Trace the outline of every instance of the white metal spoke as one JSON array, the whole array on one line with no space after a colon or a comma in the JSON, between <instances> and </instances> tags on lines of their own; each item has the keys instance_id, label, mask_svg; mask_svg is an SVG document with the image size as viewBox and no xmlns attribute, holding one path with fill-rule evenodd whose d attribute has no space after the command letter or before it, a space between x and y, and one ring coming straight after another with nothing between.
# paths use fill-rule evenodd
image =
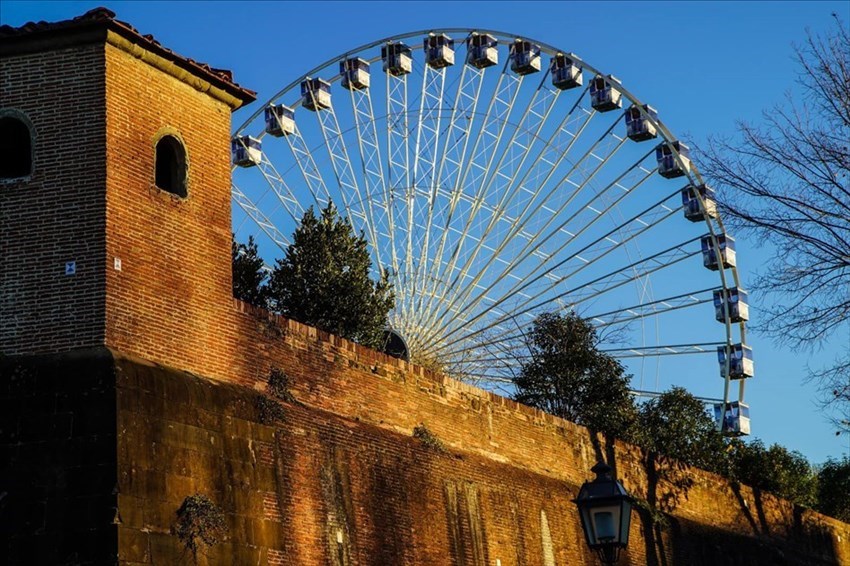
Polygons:
<instances>
[{"instance_id":1,"label":"white metal spoke","mask_svg":"<svg viewBox=\"0 0 850 566\"><path fill-rule=\"evenodd\" d=\"M373 227L371 244L373 253L380 267L391 266L393 272L398 272L398 259L393 247L386 248L382 244L394 230L390 206L389 189L384 176L376 122L369 88L350 90L351 104L357 130L358 147L360 154L365 197L365 204Z\"/></svg>"},{"instance_id":2,"label":"white metal spoke","mask_svg":"<svg viewBox=\"0 0 850 566\"><path fill-rule=\"evenodd\" d=\"M311 151L307 146L305 141L296 124L294 132L285 138L305 181L307 189L315 202L320 206L325 206L332 199L322 175L321 171L317 166Z\"/></svg>"},{"instance_id":3,"label":"white metal spoke","mask_svg":"<svg viewBox=\"0 0 850 566\"><path fill-rule=\"evenodd\" d=\"M257 167L262 174L271 189L278 198L281 204L289 214L293 220L298 221L306 211L283 179L279 174L274 166L268 159L266 155L264 155Z\"/></svg>"},{"instance_id":4,"label":"white metal spoke","mask_svg":"<svg viewBox=\"0 0 850 566\"><path fill-rule=\"evenodd\" d=\"M349 219L355 229L361 229L366 233L371 241L377 241L373 223L368 213L369 209L365 202L355 175L333 106L316 112L326 147L339 188L339 192ZM383 266L379 265L379 269Z\"/></svg>"},{"instance_id":5,"label":"white metal spoke","mask_svg":"<svg viewBox=\"0 0 850 566\"><path fill-rule=\"evenodd\" d=\"M520 187L516 182L518 176L537 141L538 136L557 100L559 92L541 85L535 92L516 126L506 148L481 192L486 198L492 195L498 197L498 202L488 212L487 224L457 275L447 288L454 287L462 275L467 273L481 252L496 224L508 220L507 207L520 192ZM476 274L467 289L473 288L487 272L488 268L501 251L507 240L497 244L490 256L491 261ZM455 300L449 300L451 305Z\"/></svg>"},{"instance_id":6,"label":"white metal spoke","mask_svg":"<svg viewBox=\"0 0 850 566\"><path fill-rule=\"evenodd\" d=\"M699 251L687 251L684 246L698 240L694 240L669 248L640 260L630 265L624 266L588 282L560 293L552 298L534 303L539 297L530 297L513 307L510 314L503 314L492 322L461 337L450 339L459 331L458 327L449 331L443 336L444 344L443 349L493 328L509 319L525 314L533 312L547 304L552 299L570 297L570 305L574 306L633 281L638 278L672 265L700 253ZM480 314L467 322L472 325L484 316ZM634 275L632 270L636 268L645 270ZM454 350L446 350L451 354ZM569 275L563 278L568 279Z\"/></svg>"},{"instance_id":7,"label":"white metal spoke","mask_svg":"<svg viewBox=\"0 0 850 566\"><path fill-rule=\"evenodd\" d=\"M616 358L649 357L694 354L707 354L716 355L716 348L725 344L725 342L709 342L711 343L689 344L665 345L637 348L619 348L609 349L603 348L600 350Z\"/></svg>"},{"instance_id":8,"label":"white metal spoke","mask_svg":"<svg viewBox=\"0 0 850 566\"><path fill-rule=\"evenodd\" d=\"M288 239L254 203L233 183L230 191L233 200L257 225L280 249L285 251L289 243Z\"/></svg>"},{"instance_id":9,"label":"white metal spoke","mask_svg":"<svg viewBox=\"0 0 850 566\"><path fill-rule=\"evenodd\" d=\"M462 177L458 189L473 195L471 209L447 265L445 273L450 273L454 271L465 241L474 220L479 213L485 201L486 182L489 171L496 156L496 149L499 145L508 122L508 118L519 90L523 78L503 73L500 77L495 93L483 122L470 159ZM440 275L437 280L448 281L448 277Z\"/></svg>"}]
</instances>

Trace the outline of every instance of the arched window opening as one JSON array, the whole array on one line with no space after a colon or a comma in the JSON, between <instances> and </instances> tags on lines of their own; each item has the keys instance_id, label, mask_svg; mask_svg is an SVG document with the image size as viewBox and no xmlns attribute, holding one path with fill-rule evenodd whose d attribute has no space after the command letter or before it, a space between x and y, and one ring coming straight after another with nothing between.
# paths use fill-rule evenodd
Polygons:
<instances>
[{"instance_id":1,"label":"arched window opening","mask_svg":"<svg viewBox=\"0 0 850 566\"><path fill-rule=\"evenodd\" d=\"M181 197L187 197L186 178L186 157L185 150L181 142L175 137L168 135L161 138L156 144L155 179L156 185L161 189Z\"/></svg>"},{"instance_id":2,"label":"arched window opening","mask_svg":"<svg viewBox=\"0 0 850 566\"><path fill-rule=\"evenodd\" d=\"M32 142L29 128L22 120L9 116L1 116L0 121L0 179L14 179L29 176L32 171Z\"/></svg>"},{"instance_id":3,"label":"arched window opening","mask_svg":"<svg viewBox=\"0 0 850 566\"><path fill-rule=\"evenodd\" d=\"M409 362L409 351L405 340L400 334L390 329L386 329L383 333L383 346L382 351L386 354Z\"/></svg>"}]
</instances>

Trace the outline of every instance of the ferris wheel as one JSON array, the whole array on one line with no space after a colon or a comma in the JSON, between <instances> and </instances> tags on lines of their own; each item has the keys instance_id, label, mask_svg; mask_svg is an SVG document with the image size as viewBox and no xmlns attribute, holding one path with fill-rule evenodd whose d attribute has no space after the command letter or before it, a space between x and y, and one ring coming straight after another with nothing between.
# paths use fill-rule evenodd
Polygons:
<instances>
[{"instance_id":1,"label":"ferris wheel","mask_svg":"<svg viewBox=\"0 0 850 566\"><path fill-rule=\"evenodd\" d=\"M334 202L369 242L375 272L388 271L394 284L396 303L389 316L391 352L461 379L498 389L511 381L523 359L524 331L541 311L574 310L614 340L604 349L627 365L637 393L652 396L668 378L714 404L718 423L727 435L749 434L749 410L744 401L744 383L753 374L752 351L746 343L747 295L739 283L734 239L724 229L713 194L689 158L688 148L665 127L654 108L640 101L615 77L601 72L578 56L531 39L491 30L450 29L415 32L379 40L342 54L289 83L240 127L232 140L234 221L238 233L261 231L268 243L284 249L307 208Z\"/></svg>"}]
</instances>

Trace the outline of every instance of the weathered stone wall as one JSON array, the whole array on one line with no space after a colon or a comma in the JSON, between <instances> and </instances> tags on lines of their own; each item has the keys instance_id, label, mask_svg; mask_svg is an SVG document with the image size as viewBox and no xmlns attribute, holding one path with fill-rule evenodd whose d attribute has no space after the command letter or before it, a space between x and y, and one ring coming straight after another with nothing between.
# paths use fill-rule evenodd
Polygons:
<instances>
[{"instance_id":1,"label":"weathered stone wall","mask_svg":"<svg viewBox=\"0 0 850 566\"><path fill-rule=\"evenodd\" d=\"M117 504L116 485L117 467L116 404L114 360L107 350L83 350L68 354L38 357L0 357L0 564L111 564L117 554L117 526L114 522Z\"/></svg>"},{"instance_id":2,"label":"weathered stone wall","mask_svg":"<svg viewBox=\"0 0 850 566\"><path fill-rule=\"evenodd\" d=\"M6 554L12 563L111 563L94 549L112 549L123 564L190 564L191 556L172 531L183 498L198 493L206 494L227 513L227 538L198 559L209 564L435 564L506 565L596 564L584 546L572 500L598 454L614 464L628 489L656 506L657 512L635 512L626 564L850 564L849 526L698 470L670 467L648 471L636 449L626 446L607 447L579 427L541 414L464 385L370 361L344 341L329 342L293 323L278 348L291 354L286 370L295 381L291 391L297 402L273 404L279 414L273 419L262 379L251 386L220 382L104 351L47 358L5 358L0 369L4 406L3 430L17 431L2 440L10 461L0 480L0 490L9 493L0 543L0 563ZM423 422L447 448L441 452L413 437L412 428ZM84 441L102 447L92 456L73 449ZM15 521L22 509L44 509L33 520ZM34 429L26 408L33 403L42 408ZM40 549L42 560L30 559L26 552L34 544ZM69 536L68 527L89 533L89 539ZM57 403L77 389L73 402ZM82 425L95 415L98 426ZM112 546L96 542L112 536Z\"/></svg>"}]
</instances>

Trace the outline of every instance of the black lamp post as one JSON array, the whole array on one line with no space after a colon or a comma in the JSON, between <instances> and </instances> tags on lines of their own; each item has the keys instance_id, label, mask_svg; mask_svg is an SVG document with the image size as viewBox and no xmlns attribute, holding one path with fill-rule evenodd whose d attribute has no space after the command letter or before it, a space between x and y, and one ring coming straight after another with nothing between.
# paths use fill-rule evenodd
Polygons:
<instances>
[{"instance_id":1,"label":"black lamp post","mask_svg":"<svg viewBox=\"0 0 850 566\"><path fill-rule=\"evenodd\" d=\"M583 529L589 548L595 551L604 564L611 565L617 562L621 549L625 548L628 544L630 522L633 499L619 482L613 479L610 466L599 461L591 470L597 476L594 480L584 483L574 501L578 508Z\"/></svg>"}]
</instances>

